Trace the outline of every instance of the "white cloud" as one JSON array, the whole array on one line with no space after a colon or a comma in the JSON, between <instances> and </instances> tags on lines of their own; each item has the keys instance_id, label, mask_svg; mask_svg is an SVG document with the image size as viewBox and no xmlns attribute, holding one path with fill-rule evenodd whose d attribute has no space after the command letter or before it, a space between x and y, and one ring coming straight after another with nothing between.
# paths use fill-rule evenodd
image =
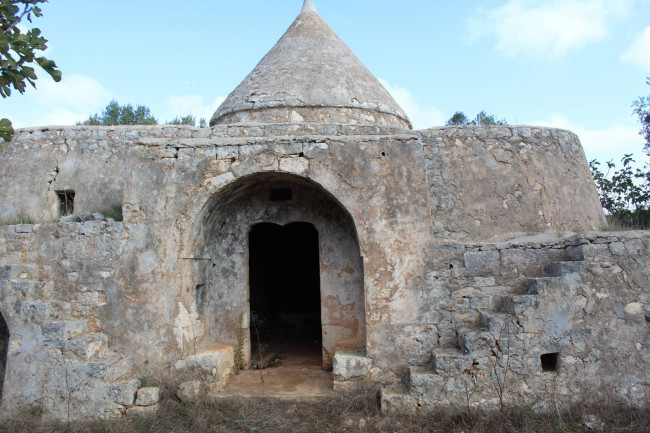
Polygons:
<instances>
[{"instance_id":1,"label":"white cloud","mask_svg":"<svg viewBox=\"0 0 650 433\"><path fill-rule=\"evenodd\" d=\"M203 97L196 95L185 95L183 96L169 96L165 101L163 107L160 107L160 111L158 119L160 123L169 121L176 117L181 117L190 114L196 117L197 121L203 117L209 122L212 116L219 106L225 100L225 96L219 96L211 102L204 101Z\"/></svg>"},{"instance_id":2,"label":"white cloud","mask_svg":"<svg viewBox=\"0 0 650 433\"><path fill-rule=\"evenodd\" d=\"M644 152L644 140L639 134L639 128L635 127L620 125L616 125L596 130L591 130L584 127L571 121L561 114L553 114L549 121L542 121L533 123L536 125L553 127L567 129L577 134L580 139L586 154L587 160L596 159L602 163L612 160L618 165L625 154L633 154L636 160L636 166L642 168L647 159Z\"/></svg>"},{"instance_id":3,"label":"white cloud","mask_svg":"<svg viewBox=\"0 0 650 433\"><path fill-rule=\"evenodd\" d=\"M625 62L630 62L635 64L645 70L650 72L650 26L647 26L632 44L626 53L623 54L620 59Z\"/></svg>"},{"instance_id":4,"label":"white cloud","mask_svg":"<svg viewBox=\"0 0 650 433\"><path fill-rule=\"evenodd\" d=\"M9 116L15 127L58 125L71 125L79 121L85 120L90 114L100 111L114 96L96 80L90 77L79 75L65 75L59 84L55 82L46 75L37 80L37 90L30 89L23 95L15 95L10 99L11 111Z\"/></svg>"},{"instance_id":5,"label":"white cloud","mask_svg":"<svg viewBox=\"0 0 650 433\"><path fill-rule=\"evenodd\" d=\"M468 21L469 27L468 39L472 41L484 36L494 35L497 39L496 48L509 56L523 55L542 60L558 58L589 43L601 41L610 36L609 26L614 21L623 18L629 14L631 6L638 0L509 0L504 5L492 10L479 9Z\"/></svg>"},{"instance_id":6,"label":"white cloud","mask_svg":"<svg viewBox=\"0 0 650 433\"><path fill-rule=\"evenodd\" d=\"M404 110L411 121L414 129L417 130L444 125L446 120L444 115L438 108L431 106L426 107L420 104L412 95L409 90L398 86L393 86L385 80L380 78L380 83L386 88L403 110Z\"/></svg>"}]
</instances>

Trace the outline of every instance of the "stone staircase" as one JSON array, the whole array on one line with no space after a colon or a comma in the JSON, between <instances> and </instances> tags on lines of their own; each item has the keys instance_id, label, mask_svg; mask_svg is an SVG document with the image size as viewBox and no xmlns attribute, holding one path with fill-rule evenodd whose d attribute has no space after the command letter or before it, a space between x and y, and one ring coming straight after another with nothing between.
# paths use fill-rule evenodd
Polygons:
<instances>
[{"instance_id":1,"label":"stone staircase","mask_svg":"<svg viewBox=\"0 0 650 433\"><path fill-rule=\"evenodd\" d=\"M478 308L478 322L468 315L468 320L458 322L457 341L454 347L437 347L431 350L431 362L425 367L410 367L406 386L384 388L381 393L382 410L387 411L394 409L410 411L440 407L466 407L479 400L483 409L497 408L501 398L495 391L495 380L500 381L506 368L511 377L519 375L533 375L541 373L540 355L560 345L557 339L546 334L544 320L549 314L549 308L554 310L571 307L566 305L566 296L580 280L580 272L586 268L587 262L583 260L551 262L545 266L545 276L536 278L529 278L509 292L506 287L499 293L472 293L466 301ZM574 258L583 258L576 254Z\"/></svg>"},{"instance_id":2,"label":"stone staircase","mask_svg":"<svg viewBox=\"0 0 650 433\"><path fill-rule=\"evenodd\" d=\"M130 362L123 356L110 349L109 338L87 314L89 310L94 313L99 304L89 308L87 302L81 300L81 294L75 294L67 301L53 300L56 288L52 282L40 280L39 274L48 275L38 265L20 263L0 265L0 289L6 290L2 298L10 301L17 310L16 316L22 330L9 330L14 336L26 332L31 338L15 340L14 353L9 356L26 357L40 360L50 372L48 379L41 384L43 393L54 397L46 401L53 415L64 418L68 402L78 410L91 416L110 417L123 414L134 404L140 381L133 376Z\"/></svg>"}]
</instances>

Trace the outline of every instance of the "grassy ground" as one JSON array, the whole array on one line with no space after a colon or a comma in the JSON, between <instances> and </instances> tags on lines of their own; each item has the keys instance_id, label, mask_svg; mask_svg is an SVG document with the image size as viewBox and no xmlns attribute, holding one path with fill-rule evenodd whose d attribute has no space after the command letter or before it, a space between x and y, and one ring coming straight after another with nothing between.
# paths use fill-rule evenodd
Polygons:
<instances>
[{"instance_id":1,"label":"grassy ground","mask_svg":"<svg viewBox=\"0 0 650 433\"><path fill-rule=\"evenodd\" d=\"M122 433L133 432L290 432L392 432L469 433L479 432L502 433L518 432L529 433L572 433L597 431L610 432L650 433L650 411L621 410L603 405L595 410L575 409L560 416L536 414L527 409L512 410L505 414L498 413L484 414L455 414L441 413L428 415L412 416L401 414L382 415L378 409L375 395L371 393L352 395L314 402L296 402L266 399L227 399L214 403L184 404L173 398L164 398L157 415L149 418L125 418L117 420L64 423L41 422L33 415L0 423L0 433L21 432L39 433L70 432ZM595 415L603 424L601 429L590 429L585 426L584 413Z\"/></svg>"}]
</instances>

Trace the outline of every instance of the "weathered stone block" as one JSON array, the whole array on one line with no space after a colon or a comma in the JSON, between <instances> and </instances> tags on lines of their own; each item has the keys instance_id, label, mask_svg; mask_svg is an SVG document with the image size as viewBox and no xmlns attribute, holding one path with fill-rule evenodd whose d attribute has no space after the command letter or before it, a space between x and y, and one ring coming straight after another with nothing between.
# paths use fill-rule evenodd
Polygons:
<instances>
[{"instance_id":1,"label":"weathered stone block","mask_svg":"<svg viewBox=\"0 0 650 433\"><path fill-rule=\"evenodd\" d=\"M609 246L610 252L614 255L619 256L625 254L626 252L625 244L622 242L612 242Z\"/></svg>"},{"instance_id":2,"label":"weathered stone block","mask_svg":"<svg viewBox=\"0 0 650 433\"><path fill-rule=\"evenodd\" d=\"M366 377L369 373L373 363L372 359L354 353L336 352L334 357L333 368L333 373L335 380L346 380L354 378L359 378Z\"/></svg>"},{"instance_id":3,"label":"weathered stone block","mask_svg":"<svg viewBox=\"0 0 650 433\"><path fill-rule=\"evenodd\" d=\"M432 354L433 360L433 366L436 373L440 375L456 375L468 369L472 366L472 360L470 357L466 356L457 350L451 349L434 349Z\"/></svg>"},{"instance_id":4,"label":"weathered stone block","mask_svg":"<svg viewBox=\"0 0 650 433\"><path fill-rule=\"evenodd\" d=\"M180 384L177 390L176 394L179 399L184 403L191 402L197 402L201 394L201 381L194 380L192 381L187 381Z\"/></svg>"},{"instance_id":5,"label":"weathered stone block","mask_svg":"<svg viewBox=\"0 0 650 433\"><path fill-rule=\"evenodd\" d=\"M299 155L302 151L302 143L289 143L287 144L280 144L275 146L275 153L280 156L293 155Z\"/></svg>"},{"instance_id":6,"label":"weathered stone block","mask_svg":"<svg viewBox=\"0 0 650 433\"><path fill-rule=\"evenodd\" d=\"M535 295L516 295L504 299L504 307L508 313L516 316L523 315L528 311L534 309L537 304L538 297Z\"/></svg>"},{"instance_id":7,"label":"weathered stone block","mask_svg":"<svg viewBox=\"0 0 650 433\"><path fill-rule=\"evenodd\" d=\"M133 405L135 401L136 395L140 382L138 379L131 379L131 380L124 382L113 384L108 387L108 391L109 399L114 402L121 405L129 406Z\"/></svg>"},{"instance_id":8,"label":"weathered stone block","mask_svg":"<svg viewBox=\"0 0 650 433\"><path fill-rule=\"evenodd\" d=\"M215 381L220 382L225 381L227 375L231 373L234 366L234 347L230 345L215 345L206 348L195 354L178 361L174 367L178 370L188 372L197 371L206 377L213 377Z\"/></svg>"},{"instance_id":9,"label":"weathered stone block","mask_svg":"<svg viewBox=\"0 0 650 433\"><path fill-rule=\"evenodd\" d=\"M64 345L64 349L73 353L83 359L89 360L100 356L105 352L107 345L107 337L103 334L92 334L81 338L77 338L66 341Z\"/></svg>"},{"instance_id":10,"label":"weathered stone block","mask_svg":"<svg viewBox=\"0 0 650 433\"><path fill-rule=\"evenodd\" d=\"M497 251L479 251L475 252L466 252L463 257L465 266L469 268L481 267L498 266L500 263L500 253Z\"/></svg>"},{"instance_id":11,"label":"weathered stone block","mask_svg":"<svg viewBox=\"0 0 650 433\"><path fill-rule=\"evenodd\" d=\"M461 349L467 353L478 352L476 351L486 350L494 346L495 342L494 338L489 332L483 331L481 332L466 332L459 335L459 345Z\"/></svg>"},{"instance_id":12,"label":"weathered stone block","mask_svg":"<svg viewBox=\"0 0 650 433\"><path fill-rule=\"evenodd\" d=\"M383 414L388 414L392 412L410 414L416 414L418 406L416 399L407 393L402 391L391 390L383 388L380 392L380 409Z\"/></svg>"},{"instance_id":13,"label":"weathered stone block","mask_svg":"<svg viewBox=\"0 0 650 433\"><path fill-rule=\"evenodd\" d=\"M41 327L41 331L45 342L53 342L62 343L63 341L81 334L86 330L87 322L88 321L82 320L76 321L46 322Z\"/></svg>"},{"instance_id":14,"label":"weathered stone block","mask_svg":"<svg viewBox=\"0 0 650 433\"><path fill-rule=\"evenodd\" d=\"M239 155L239 146L216 146L216 159L226 159L237 158Z\"/></svg>"},{"instance_id":15,"label":"weathered stone block","mask_svg":"<svg viewBox=\"0 0 650 433\"><path fill-rule=\"evenodd\" d=\"M160 399L160 391L158 387L146 387L138 390L136 397L136 406L152 406L158 403Z\"/></svg>"},{"instance_id":16,"label":"weathered stone block","mask_svg":"<svg viewBox=\"0 0 650 433\"><path fill-rule=\"evenodd\" d=\"M319 158L327 153L328 147L327 143L308 143L304 145L304 156L310 159L315 159Z\"/></svg>"},{"instance_id":17,"label":"weathered stone block","mask_svg":"<svg viewBox=\"0 0 650 433\"><path fill-rule=\"evenodd\" d=\"M127 416L142 417L147 417L154 416L158 410L158 404L150 406L134 406L127 409Z\"/></svg>"},{"instance_id":18,"label":"weathered stone block","mask_svg":"<svg viewBox=\"0 0 650 433\"><path fill-rule=\"evenodd\" d=\"M584 261L566 261L564 262L557 262L551 263L546 266L546 270L549 276L554 277L559 277L564 276L571 273L578 273L585 269L588 263Z\"/></svg>"}]
</instances>

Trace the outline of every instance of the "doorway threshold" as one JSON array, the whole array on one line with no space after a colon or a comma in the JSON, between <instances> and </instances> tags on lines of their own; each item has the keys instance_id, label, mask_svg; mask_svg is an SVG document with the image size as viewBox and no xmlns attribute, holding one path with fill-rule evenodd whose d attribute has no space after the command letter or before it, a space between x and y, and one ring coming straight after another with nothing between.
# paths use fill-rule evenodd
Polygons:
<instances>
[{"instance_id":1,"label":"doorway threshold","mask_svg":"<svg viewBox=\"0 0 650 433\"><path fill-rule=\"evenodd\" d=\"M225 390L215 395L215 397L248 397L294 399L304 400L302 399L329 397L336 395L333 386L332 374L315 365L291 365L273 367L261 370L241 370L238 374L231 377Z\"/></svg>"}]
</instances>

